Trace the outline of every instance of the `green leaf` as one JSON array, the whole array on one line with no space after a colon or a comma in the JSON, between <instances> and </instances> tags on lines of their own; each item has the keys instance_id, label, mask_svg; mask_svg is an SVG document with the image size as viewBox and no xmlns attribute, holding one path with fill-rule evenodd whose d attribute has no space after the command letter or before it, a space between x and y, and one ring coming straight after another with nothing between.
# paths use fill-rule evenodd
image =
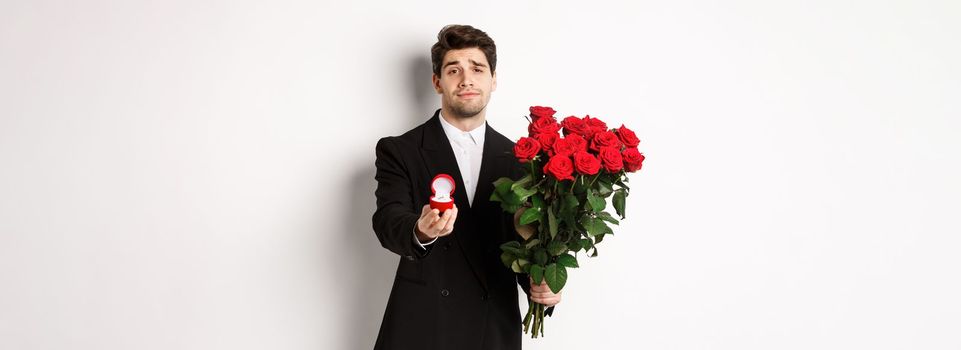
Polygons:
<instances>
[{"instance_id":1,"label":"green leaf","mask_svg":"<svg viewBox=\"0 0 961 350\"><path fill-rule=\"evenodd\" d=\"M597 218L598 218L607 222L617 225L619 224L619 221L612 216L611 215L611 214L605 211L602 211L597 213Z\"/></svg>"},{"instance_id":2,"label":"green leaf","mask_svg":"<svg viewBox=\"0 0 961 350\"><path fill-rule=\"evenodd\" d=\"M534 188L529 189L522 186L516 188L512 190L513 193L516 197L519 202L523 202L529 197L536 193L538 189Z\"/></svg>"},{"instance_id":3,"label":"green leaf","mask_svg":"<svg viewBox=\"0 0 961 350\"><path fill-rule=\"evenodd\" d=\"M542 265L546 265L548 261L548 257L547 252L544 248L538 248L534 253L534 260L537 264Z\"/></svg>"},{"instance_id":4,"label":"green leaf","mask_svg":"<svg viewBox=\"0 0 961 350\"><path fill-rule=\"evenodd\" d=\"M495 188L490 198L493 201L501 202L501 209L507 212L513 213L520 209L522 203L518 196L511 190L514 181L506 177L502 177L494 182Z\"/></svg>"},{"instance_id":5,"label":"green leaf","mask_svg":"<svg viewBox=\"0 0 961 350\"><path fill-rule=\"evenodd\" d=\"M567 245L560 241L556 240L550 242L547 247L547 251L554 256L558 256L568 251Z\"/></svg>"},{"instance_id":6,"label":"green leaf","mask_svg":"<svg viewBox=\"0 0 961 350\"><path fill-rule=\"evenodd\" d=\"M613 190L612 184L605 176L600 177L597 182L598 194L605 198L610 195Z\"/></svg>"},{"instance_id":7,"label":"green leaf","mask_svg":"<svg viewBox=\"0 0 961 350\"><path fill-rule=\"evenodd\" d=\"M546 206L544 200L543 195L538 193L532 196L531 195L532 206L536 208L545 208Z\"/></svg>"},{"instance_id":8,"label":"green leaf","mask_svg":"<svg viewBox=\"0 0 961 350\"><path fill-rule=\"evenodd\" d=\"M566 283L567 279L567 272L565 268L556 264L551 264L546 266L545 273L545 278L549 287L554 294L559 293Z\"/></svg>"},{"instance_id":9,"label":"green leaf","mask_svg":"<svg viewBox=\"0 0 961 350\"><path fill-rule=\"evenodd\" d=\"M556 237L558 230L558 221L553 212L554 211L548 210L548 220L550 237L552 238Z\"/></svg>"},{"instance_id":10,"label":"green leaf","mask_svg":"<svg viewBox=\"0 0 961 350\"><path fill-rule=\"evenodd\" d=\"M614 207L618 215L623 219L626 217L625 206L626 198L627 194L625 190L619 188L614 194L612 201Z\"/></svg>"},{"instance_id":11,"label":"green leaf","mask_svg":"<svg viewBox=\"0 0 961 350\"><path fill-rule=\"evenodd\" d=\"M521 225L526 225L540 220L541 214L540 208L532 207L525 210L521 216L519 221Z\"/></svg>"},{"instance_id":12,"label":"green leaf","mask_svg":"<svg viewBox=\"0 0 961 350\"><path fill-rule=\"evenodd\" d=\"M595 245L593 248L593 253L589 256L594 257L598 256L598 251Z\"/></svg>"},{"instance_id":13,"label":"green leaf","mask_svg":"<svg viewBox=\"0 0 961 350\"><path fill-rule=\"evenodd\" d=\"M606 200L602 197L595 196L591 190L587 195L587 199L590 206L594 212L599 212L604 210L606 206Z\"/></svg>"},{"instance_id":14,"label":"green leaf","mask_svg":"<svg viewBox=\"0 0 961 350\"><path fill-rule=\"evenodd\" d=\"M509 268L511 267L513 262L516 258L510 253L505 251L501 255L501 259L504 266Z\"/></svg>"},{"instance_id":15,"label":"green leaf","mask_svg":"<svg viewBox=\"0 0 961 350\"><path fill-rule=\"evenodd\" d=\"M594 243L595 245L603 241L604 235L603 233L601 234L596 235L598 236L594 236Z\"/></svg>"},{"instance_id":16,"label":"green leaf","mask_svg":"<svg viewBox=\"0 0 961 350\"><path fill-rule=\"evenodd\" d=\"M522 206L520 203L515 203L510 200L501 203L502 208L505 212L512 213L514 213L519 210Z\"/></svg>"},{"instance_id":17,"label":"green leaf","mask_svg":"<svg viewBox=\"0 0 961 350\"><path fill-rule=\"evenodd\" d=\"M529 261L524 259L518 259L513 262L511 266L512 270L516 273L524 273L524 267L529 264Z\"/></svg>"},{"instance_id":18,"label":"green leaf","mask_svg":"<svg viewBox=\"0 0 961 350\"><path fill-rule=\"evenodd\" d=\"M511 192L511 188L514 182L510 178L506 177L501 177L494 182L495 192L499 193L502 195Z\"/></svg>"},{"instance_id":19,"label":"green leaf","mask_svg":"<svg viewBox=\"0 0 961 350\"><path fill-rule=\"evenodd\" d=\"M503 200L500 195L497 191L493 191L490 197L489 198L490 201L495 202L503 202Z\"/></svg>"},{"instance_id":20,"label":"green leaf","mask_svg":"<svg viewBox=\"0 0 961 350\"><path fill-rule=\"evenodd\" d=\"M530 267L530 276L535 284L541 284L544 278L545 268L538 264L535 264Z\"/></svg>"},{"instance_id":21,"label":"green leaf","mask_svg":"<svg viewBox=\"0 0 961 350\"><path fill-rule=\"evenodd\" d=\"M590 181L585 179L588 177L583 175L578 175L575 180L573 186L573 192L576 194L580 194L584 193L587 189L587 187L588 183L584 181Z\"/></svg>"},{"instance_id":22,"label":"green leaf","mask_svg":"<svg viewBox=\"0 0 961 350\"><path fill-rule=\"evenodd\" d=\"M576 196L569 194L567 194L562 197L561 201L560 206L559 216L564 217L569 217L573 216L579 204L579 202Z\"/></svg>"},{"instance_id":23,"label":"green leaf","mask_svg":"<svg viewBox=\"0 0 961 350\"><path fill-rule=\"evenodd\" d=\"M532 180L532 178L530 174L528 174L523 177L511 185L511 190L516 190L516 188L524 186L525 188Z\"/></svg>"},{"instance_id":24,"label":"green leaf","mask_svg":"<svg viewBox=\"0 0 961 350\"><path fill-rule=\"evenodd\" d=\"M557 257L557 264L568 268L575 268L579 267L579 266L575 257L569 254L564 254Z\"/></svg>"},{"instance_id":25,"label":"green leaf","mask_svg":"<svg viewBox=\"0 0 961 350\"><path fill-rule=\"evenodd\" d=\"M528 249L532 249L532 248L540 243L540 240L535 238L525 243L525 247Z\"/></svg>"},{"instance_id":26,"label":"green leaf","mask_svg":"<svg viewBox=\"0 0 961 350\"><path fill-rule=\"evenodd\" d=\"M585 215L580 222L584 227L587 231L588 235L592 237L610 231L610 229L607 225L603 220L591 217L589 215Z\"/></svg>"},{"instance_id":27,"label":"green leaf","mask_svg":"<svg viewBox=\"0 0 961 350\"><path fill-rule=\"evenodd\" d=\"M579 242L585 252L585 254L588 250L594 246L592 241L589 239L580 239Z\"/></svg>"},{"instance_id":28,"label":"green leaf","mask_svg":"<svg viewBox=\"0 0 961 350\"><path fill-rule=\"evenodd\" d=\"M510 252L516 255L522 255L523 248L521 247L521 243L517 241L512 241L502 244L500 247L502 251Z\"/></svg>"},{"instance_id":29,"label":"green leaf","mask_svg":"<svg viewBox=\"0 0 961 350\"><path fill-rule=\"evenodd\" d=\"M626 182L628 182L628 178L625 176L619 176L615 182L615 183L621 187L629 190L630 189Z\"/></svg>"}]
</instances>

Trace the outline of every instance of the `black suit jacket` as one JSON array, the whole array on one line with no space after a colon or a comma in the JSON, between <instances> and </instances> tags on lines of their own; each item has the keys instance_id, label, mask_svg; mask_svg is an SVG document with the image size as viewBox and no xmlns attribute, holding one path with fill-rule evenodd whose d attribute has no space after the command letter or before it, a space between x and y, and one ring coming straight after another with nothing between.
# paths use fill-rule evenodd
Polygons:
<instances>
[{"instance_id":1,"label":"black suit jacket","mask_svg":"<svg viewBox=\"0 0 961 350\"><path fill-rule=\"evenodd\" d=\"M524 173L512 154L513 142L487 125L480 172L475 193L473 206L469 206L463 181L453 151L440 123L439 109L427 122L400 136L380 138L376 148L377 209L372 218L374 230L382 246L401 256L376 344L374 349L458 349L521 349L521 321L519 311L517 285L529 290L528 276L514 273L501 263L499 244L518 239L513 227L512 215L502 211L499 203L488 200L494 188L492 182L501 177L520 178ZM425 250L414 244L413 231L422 207L429 202L431 179L442 172L451 175L457 183L454 198L459 211L452 234L438 239Z\"/></svg>"}]
</instances>

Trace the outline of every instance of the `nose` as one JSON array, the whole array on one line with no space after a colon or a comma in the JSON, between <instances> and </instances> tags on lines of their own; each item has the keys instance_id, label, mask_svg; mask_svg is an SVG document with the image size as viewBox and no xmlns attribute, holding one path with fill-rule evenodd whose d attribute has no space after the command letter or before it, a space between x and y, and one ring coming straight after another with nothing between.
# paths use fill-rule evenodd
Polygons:
<instances>
[{"instance_id":1,"label":"nose","mask_svg":"<svg viewBox=\"0 0 961 350\"><path fill-rule=\"evenodd\" d=\"M459 87L463 88L466 87L471 87L473 86L473 82L469 75L465 75L461 80Z\"/></svg>"}]
</instances>

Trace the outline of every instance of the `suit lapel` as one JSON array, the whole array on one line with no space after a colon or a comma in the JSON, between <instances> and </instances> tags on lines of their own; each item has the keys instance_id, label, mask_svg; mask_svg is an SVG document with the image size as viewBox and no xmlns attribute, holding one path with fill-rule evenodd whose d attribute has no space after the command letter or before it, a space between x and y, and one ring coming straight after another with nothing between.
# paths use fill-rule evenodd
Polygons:
<instances>
[{"instance_id":1,"label":"suit lapel","mask_svg":"<svg viewBox=\"0 0 961 350\"><path fill-rule=\"evenodd\" d=\"M424 162L431 177L435 176L442 173L450 175L455 181L455 191L454 195L455 203L461 212L470 208L468 200L466 195L464 182L453 151L449 141L440 124L439 109L433 117L425 124L424 137L421 149L421 154Z\"/></svg>"},{"instance_id":2,"label":"suit lapel","mask_svg":"<svg viewBox=\"0 0 961 350\"><path fill-rule=\"evenodd\" d=\"M453 235L458 242L469 263L474 274L486 292L488 287L485 273L482 266L483 256L483 245L481 233L477 232L474 212L470 206L466 195L465 186L451 145L440 123L439 109L434 115L424 126L421 156L431 179L438 174L445 173L454 178L456 184L454 198L459 211ZM480 179L484 179L483 174L488 142L485 139L484 155L482 159L481 174ZM484 199L475 195L475 204ZM480 194L476 189L474 194Z\"/></svg>"},{"instance_id":3,"label":"suit lapel","mask_svg":"<svg viewBox=\"0 0 961 350\"><path fill-rule=\"evenodd\" d=\"M509 168L513 160L513 156L510 150L510 144L504 144L496 131L487 124L485 134L485 139L482 162L480 170L478 182L474 198L475 204L484 203L479 201L488 201L494 189L493 182L501 176L509 175Z\"/></svg>"}]
</instances>

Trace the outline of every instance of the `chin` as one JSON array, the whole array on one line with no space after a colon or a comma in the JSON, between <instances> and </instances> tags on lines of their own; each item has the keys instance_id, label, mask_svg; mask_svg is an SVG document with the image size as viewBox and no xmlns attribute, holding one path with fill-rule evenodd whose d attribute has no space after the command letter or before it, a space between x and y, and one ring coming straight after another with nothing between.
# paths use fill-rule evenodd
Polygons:
<instances>
[{"instance_id":1,"label":"chin","mask_svg":"<svg viewBox=\"0 0 961 350\"><path fill-rule=\"evenodd\" d=\"M474 117L480 113L484 109L471 109L467 110L461 109L457 109L455 108L454 112L459 116L465 118L470 118Z\"/></svg>"}]
</instances>

